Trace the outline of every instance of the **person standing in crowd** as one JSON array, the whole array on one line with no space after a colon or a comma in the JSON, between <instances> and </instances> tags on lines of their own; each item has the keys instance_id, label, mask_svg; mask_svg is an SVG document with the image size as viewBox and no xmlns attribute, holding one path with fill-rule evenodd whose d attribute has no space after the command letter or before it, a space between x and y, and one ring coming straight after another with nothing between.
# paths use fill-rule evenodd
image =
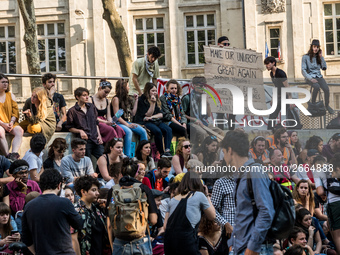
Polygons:
<instances>
[{"instance_id":1,"label":"person standing in crowd","mask_svg":"<svg viewBox=\"0 0 340 255\"><path fill-rule=\"evenodd\" d=\"M276 89L277 88L278 89L277 94L277 103L275 111L269 115L269 119L276 119L278 116L281 110L281 100L282 102L281 95L281 88L285 87L288 88L289 86L286 73L282 70L276 67L276 61L275 57L268 57L264 60L264 64L265 64L268 71L270 71L270 75L273 83ZM268 124L267 129L269 130L273 128L273 122L269 121ZM292 98L291 93L287 94L288 98ZM273 104L273 100L272 99L271 104L272 105ZM288 106L287 104L287 108L288 110ZM293 107L293 105L290 106Z\"/></svg>"},{"instance_id":2,"label":"person standing in crowd","mask_svg":"<svg viewBox=\"0 0 340 255\"><path fill-rule=\"evenodd\" d=\"M129 83L134 85L129 93L137 93L140 97L142 94L142 92L146 83L151 82L156 85L157 83L157 79L160 75L159 69L159 65L157 60L161 55L159 48L155 46L149 48L147 53L145 57L139 58L133 62L131 70L131 74Z\"/></svg>"},{"instance_id":3,"label":"person standing in crowd","mask_svg":"<svg viewBox=\"0 0 340 255\"><path fill-rule=\"evenodd\" d=\"M251 143L251 147L249 151L248 156L249 158L253 158L255 162L257 162L263 164L268 164L270 161L269 157L269 153L265 146L266 142L266 139L262 136L256 136Z\"/></svg>"},{"instance_id":4,"label":"person standing in crowd","mask_svg":"<svg viewBox=\"0 0 340 255\"><path fill-rule=\"evenodd\" d=\"M56 120L56 131L66 131L65 126L67 118L66 113L66 103L64 98L63 95L56 92L55 81L56 83L56 75L55 75L51 73L47 73L42 76L42 83L44 88L45 88L48 98L52 101L53 109Z\"/></svg>"},{"instance_id":5,"label":"person standing in crowd","mask_svg":"<svg viewBox=\"0 0 340 255\"><path fill-rule=\"evenodd\" d=\"M115 138L123 138L125 134L124 130L113 121L112 117L111 108L107 97L112 89L112 84L105 79L101 79L99 85L98 92L94 96L89 98L89 103L92 103L95 107L97 111L98 117L97 116L99 130L102 138L103 144Z\"/></svg>"},{"instance_id":6,"label":"person standing in crowd","mask_svg":"<svg viewBox=\"0 0 340 255\"><path fill-rule=\"evenodd\" d=\"M172 131L170 127L163 122L163 113L161 110L161 103L158 97L157 91L157 87L155 84L148 82L145 86L143 95L139 97L137 111L135 121L139 124L143 125L150 130L154 137L157 149L162 157L173 157L170 153L170 149L172 137ZM163 145L163 137L164 139L164 143L165 151Z\"/></svg>"},{"instance_id":7,"label":"person standing in crowd","mask_svg":"<svg viewBox=\"0 0 340 255\"><path fill-rule=\"evenodd\" d=\"M232 233L235 220L235 210L236 212L234 195L233 191L235 186L235 182L232 178L231 173L228 173L225 177L219 178L214 184L212 192L211 201L216 211L216 221L220 224L218 225L224 226L225 234L229 239Z\"/></svg>"},{"instance_id":8,"label":"person standing in crowd","mask_svg":"<svg viewBox=\"0 0 340 255\"><path fill-rule=\"evenodd\" d=\"M25 114L26 119L20 122L19 124L23 129L23 130L28 132L32 134L38 133L42 133L46 138L47 142L50 140L56 129L56 119L53 111L52 102L48 99L46 91L43 87L36 87L32 93L31 98L27 99L23 108L23 114Z\"/></svg>"},{"instance_id":9,"label":"person standing in crowd","mask_svg":"<svg viewBox=\"0 0 340 255\"><path fill-rule=\"evenodd\" d=\"M97 178L97 174L94 173L93 166L90 158L85 155L86 145L86 141L78 138L74 138L71 143L71 146L73 154L65 156L61 161L61 165L60 167L62 176L66 179L66 183L71 183L79 177L86 175L90 175Z\"/></svg>"},{"instance_id":10,"label":"person standing in crowd","mask_svg":"<svg viewBox=\"0 0 340 255\"><path fill-rule=\"evenodd\" d=\"M18 153L19 149L21 145L23 133L23 129L19 126L18 122L19 118L19 112L18 107L15 96L10 92L9 79L5 75L0 73L0 150L4 152L4 153L9 159L14 160L19 159L20 155ZM9 153L9 146L6 139L6 133L9 133L14 136L12 143L12 151L13 152Z\"/></svg>"},{"instance_id":11,"label":"person standing in crowd","mask_svg":"<svg viewBox=\"0 0 340 255\"><path fill-rule=\"evenodd\" d=\"M59 197L58 194L60 192L62 184L62 176L56 169L48 169L41 175L40 185L44 193L26 205L22 220L22 240L29 248L32 253L37 255L56 254L74 255L76 254L72 246L70 227L78 230L82 229L83 222L80 215L76 211L72 203L67 199Z\"/></svg>"},{"instance_id":12,"label":"person standing in crowd","mask_svg":"<svg viewBox=\"0 0 340 255\"><path fill-rule=\"evenodd\" d=\"M236 201L235 226L233 230L232 237L228 242L229 246L233 246L234 253L243 255L256 254L260 253L269 255L273 253L273 244L266 240L267 231L270 229L275 212L272 197L269 190L270 181L267 175L260 171L253 171L249 173L244 171L239 171L235 174L235 197ZM261 170L261 165L248 158L249 145L248 134L237 130L228 132L222 141L221 145L224 155L224 159L227 165L235 166L238 170L242 167L248 166L257 168L257 170ZM248 185L248 177L251 177L254 198L258 211L257 217L254 219L252 201L249 194Z\"/></svg>"},{"instance_id":13,"label":"person standing in crowd","mask_svg":"<svg viewBox=\"0 0 340 255\"><path fill-rule=\"evenodd\" d=\"M75 105L67 111L67 123L66 128L71 132L79 135L80 138L87 141L86 146L86 156L90 157L92 155L97 159L102 155L104 150L103 146L103 142L99 130L97 116L98 118L97 112L94 105L88 102L89 98L89 91L85 88L79 87L74 91L74 95L77 101Z\"/></svg>"},{"instance_id":14,"label":"person standing in crowd","mask_svg":"<svg viewBox=\"0 0 340 255\"><path fill-rule=\"evenodd\" d=\"M37 133L31 138L30 143L30 148L25 154L23 158L29 165L29 179L33 180L34 181L39 182L41 174L42 174L44 170L43 165L43 158L42 160L43 154L42 150L43 151L45 147L46 143L46 139L43 134L39 133Z\"/></svg>"},{"instance_id":15,"label":"person standing in crowd","mask_svg":"<svg viewBox=\"0 0 340 255\"><path fill-rule=\"evenodd\" d=\"M48 158L44 161L43 166L43 168L46 169L53 168L61 172L60 165L61 167L61 161L67 148L68 148L68 144L67 144L65 139L63 138L56 138L50 146L49 145Z\"/></svg>"},{"instance_id":16,"label":"person standing in crowd","mask_svg":"<svg viewBox=\"0 0 340 255\"><path fill-rule=\"evenodd\" d=\"M169 179L167 178L170 172L171 166L171 162L169 159L165 158L161 158L158 162L158 164L157 169L152 170L147 173L146 176L150 181L152 189L156 189L160 191L163 191L169 184Z\"/></svg>"},{"instance_id":17,"label":"person standing in crowd","mask_svg":"<svg viewBox=\"0 0 340 255\"><path fill-rule=\"evenodd\" d=\"M142 140L138 145L136 149L135 156L134 160L138 160L143 162L145 166L145 172L147 173L152 170L156 168L154 160L151 155L151 145L149 140Z\"/></svg>"},{"instance_id":18,"label":"person standing in crowd","mask_svg":"<svg viewBox=\"0 0 340 255\"><path fill-rule=\"evenodd\" d=\"M112 140L107 143L103 155L98 158L97 162L97 166L96 173L98 174L98 178L104 179L105 183L111 180L112 178L109 174L109 169L111 164L121 162L123 158L122 156L123 150L123 143L121 138L113 138Z\"/></svg>"},{"instance_id":19,"label":"person standing in crowd","mask_svg":"<svg viewBox=\"0 0 340 255\"><path fill-rule=\"evenodd\" d=\"M117 125L121 127L125 131L124 144L124 154L131 158L131 153L132 133L137 134L140 138L140 142L148 139L146 130L138 124L132 123L137 110L138 100L138 95L134 93L134 97L129 95L129 90L130 88L128 82L122 79L119 79L116 84L115 90L116 94L112 99L111 103L113 115L117 113L119 109L123 109L123 114L119 119L118 117Z\"/></svg>"},{"instance_id":20,"label":"person standing in crowd","mask_svg":"<svg viewBox=\"0 0 340 255\"><path fill-rule=\"evenodd\" d=\"M100 184L98 180L90 176L83 176L76 179L74 183L74 187L77 193L81 198L76 204L75 207L76 211L80 214L83 220L83 227L79 232L75 232L75 234L78 234L78 238L81 255L89 255L87 254L95 255L110 254L110 247L108 239L108 235L106 225L106 218L101 212L94 204L97 200L99 194L99 190Z\"/></svg>"},{"instance_id":21,"label":"person standing in crowd","mask_svg":"<svg viewBox=\"0 0 340 255\"><path fill-rule=\"evenodd\" d=\"M179 83L176 80L172 79L166 83L166 90L167 90L164 94L160 96L160 100L162 105L162 110L164 114L163 119L172 130L173 134L177 135L179 137L187 137L188 130L187 127L187 120L184 113L182 106L181 99L180 97L182 93L182 89Z\"/></svg>"},{"instance_id":22,"label":"person standing in crowd","mask_svg":"<svg viewBox=\"0 0 340 255\"><path fill-rule=\"evenodd\" d=\"M340 133L335 133L331 138L328 144L324 145L322 149L322 155L326 157L329 162L334 156L336 152L337 153L340 152Z\"/></svg>"},{"instance_id":23,"label":"person standing in crowd","mask_svg":"<svg viewBox=\"0 0 340 255\"><path fill-rule=\"evenodd\" d=\"M190 159L198 159L197 156L191 153L191 144L189 140L181 138L178 143L177 146L176 152L172 159L172 166L171 173L175 175L182 173L186 173L188 168L187 164Z\"/></svg>"},{"instance_id":24,"label":"person standing in crowd","mask_svg":"<svg viewBox=\"0 0 340 255\"><path fill-rule=\"evenodd\" d=\"M227 36L222 36L218 38L218 46L221 47L228 47L231 45ZM236 115L229 113L228 116L228 123L235 123ZM217 113L216 115L217 119L224 119L225 114L221 113ZM229 130L233 130L235 129L235 125L232 125L228 124ZM217 124L216 126L222 129L224 128L224 124Z\"/></svg>"},{"instance_id":25,"label":"person standing in crowd","mask_svg":"<svg viewBox=\"0 0 340 255\"><path fill-rule=\"evenodd\" d=\"M29 164L24 160L15 160L11 165L9 169L10 174L15 178L14 181L8 183L7 186L9 191L10 203L11 210L13 215L18 211L23 210L26 195L34 191L41 193L39 186L36 182L28 179L29 170Z\"/></svg>"},{"instance_id":26,"label":"person standing in crowd","mask_svg":"<svg viewBox=\"0 0 340 255\"><path fill-rule=\"evenodd\" d=\"M123 254L127 255L142 254L151 255L152 253L151 244L149 235L143 233L141 237L136 238L130 237L123 237L122 233L118 233L114 240L113 245L113 255L119 255ZM122 169L121 172L123 176L119 181L119 190L123 187L127 187L131 186L136 183L140 183L135 178L138 168L137 163L131 159L125 158L123 161ZM143 217L147 216L150 225L152 226L157 223L157 208L151 191L145 184L140 184L139 187L141 190L142 196L146 198L148 205L148 212L146 216L143 210ZM107 207L109 207L109 212L111 207L116 205L113 195L113 188L111 188L108 194L107 203ZM124 220L120 218L112 218L112 215L109 214L111 225L113 229L113 222L117 220Z\"/></svg>"},{"instance_id":27,"label":"person standing in crowd","mask_svg":"<svg viewBox=\"0 0 340 255\"><path fill-rule=\"evenodd\" d=\"M329 114L333 114L334 110L329 106L329 101L330 93L329 88L326 82L321 73L320 68L324 71L327 69L327 66L323 56L322 55L322 51L320 47L320 40L314 39L311 44L308 53L302 57L302 63L301 67L302 71L302 75L304 76L307 83L313 88L312 99L312 103L315 103L317 98L318 92L320 91L320 87L324 92L325 102L325 106Z\"/></svg>"},{"instance_id":28,"label":"person standing in crowd","mask_svg":"<svg viewBox=\"0 0 340 255\"><path fill-rule=\"evenodd\" d=\"M274 135L274 139L275 143L269 148L273 149L277 149L276 148L280 149L283 155L284 161L284 162L286 165L297 164L296 158L292 147L290 143L289 144L289 139L288 134L285 128L281 128L277 130L276 130Z\"/></svg>"},{"instance_id":29,"label":"person standing in crowd","mask_svg":"<svg viewBox=\"0 0 340 255\"><path fill-rule=\"evenodd\" d=\"M198 175L194 172L191 171L186 173L178 187L177 195L170 200L168 210L166 214L164 223L165 227L164 244L164 250L166 255L175 254L199 254L198 226L203 212L209 220L214 220L216 216L214 207L213 206L208 195L208 190L203 185Z\"/></svg>"}]
</instances>

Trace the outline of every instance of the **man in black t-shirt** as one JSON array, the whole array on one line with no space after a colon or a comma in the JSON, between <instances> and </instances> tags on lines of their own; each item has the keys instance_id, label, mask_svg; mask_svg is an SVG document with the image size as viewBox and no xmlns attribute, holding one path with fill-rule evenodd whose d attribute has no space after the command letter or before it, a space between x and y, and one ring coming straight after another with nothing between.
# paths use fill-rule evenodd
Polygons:
<instances>
[{"instance_id":1,"label":"man in black t-shirt","mask_svg":"<svg viewBox=\"0 0 340 255\"><path fill-rule=\"evenodd\" d=\"M46 169L40 177L40 186L43 194L31 201L26 205L22 219L22 240L29 248L32 253L38 255L55 254L74 255L76 254L73 248L71 239L70 226L78 230L82 230L83 222L80 215L76 211L72 203L68 199L59 197L58 194L60 192L62 183L62 177L58 170L52 169Z\"/></svg>"},{"instance_id":2,"label":"man in black t-shirt","mask_svg":"<svg viewBox=\"0 0 340 255\"><path fill-rule=\"evenodd\" d=\"M270 114L269 119L276 119L279 114L281 110L281 88L285 87L289 87L289 86L286 73L282 70L276 67L276 59L273 57L268 57L264 60L264 64L265 64L268 71L270 71L270 75L275 87L278 88L278 97L276 110L272 113ZM268 130L272 129L273 127L273 122L269 120L268 125ZM289 93L287 98L291 98L291 94ZM291 108L295 105L290 105Z\"/></svg>"},{"instance_id":3,"label":"man in black t-shirt","mask_svg":"<svg viewBox=\"0 0 340 255\"><path fill-rule=\"evenodd\" d=\"M48 96L53 103L53 108L56 119L57 126L56 127L56 131L66 131L65 126L67 118L66 113L66 103L64 98L63 95L56 92L55 82L56 80L56 75L49 73L47 73L42 76L42 80L43 86L46 90Z\"/></svg>"}]
</instances>

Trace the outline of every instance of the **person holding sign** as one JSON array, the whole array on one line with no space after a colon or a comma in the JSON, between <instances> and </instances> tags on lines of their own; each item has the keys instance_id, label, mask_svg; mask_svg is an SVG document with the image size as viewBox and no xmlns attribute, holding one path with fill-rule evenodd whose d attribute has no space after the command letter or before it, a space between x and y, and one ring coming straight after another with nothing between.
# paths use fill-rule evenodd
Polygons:
<instances>
[{"instance_id":1,"label":"person holding sign","mask_svg":"<svg viewBox=\"0 0 340 255\"><path fill-rule=\"evenodd\" d=\"M277 102L277 106L275 111L269 115L269 119L276 119L279 114L281 110L281 88L285 87L289 87L289 86L286 73L282 70L276 67L276 61L275 57L268 57L264 60L264 64L265 64L268 71L270 71L270 75L275 87L278 88ZM267 129L269 130L273 129L273 121L269 121L268 124ZM291 98L291 94L289 93L287 98ZM295 106L294 105L290 105L291 109Z\"/></svg>"},{"instance_id":2,"label":"person holding sign","mask_svg":"<svg viewBox=\"0 0 340 255\"><path fill-rule=\"evenodd\" d=\"M142 92L144 88L145 84L151 81L152 83L157 84L157 79L160 75L159 70L159 65L157 60L161 55L159 48L155 46L148 48L147 56L146 54L143 58L138 58L132 65L131 75L129 83L134 85L131 89L130 93L137 93L140 97L143 93Z\"/></svg>"}]
</instances>

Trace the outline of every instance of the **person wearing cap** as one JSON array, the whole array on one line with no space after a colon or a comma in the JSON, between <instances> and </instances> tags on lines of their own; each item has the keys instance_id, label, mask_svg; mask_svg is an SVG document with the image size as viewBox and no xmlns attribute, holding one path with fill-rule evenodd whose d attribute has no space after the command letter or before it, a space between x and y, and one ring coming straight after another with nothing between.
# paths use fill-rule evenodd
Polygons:
<instances>
[{"instance_id":1,"label":"person wearing cap","mask_svg":"<svg viewBox=\"0 0 340 255\"><path fill-rule=\"evenodd\" d=\"M156 85L157 83L157 79L160 75L159 69L159 65L157 60L161 55L160 49L156 46L151 46L148 50L147 54L143 57L139 58L133 62L131 70L131 74L129 83L134 85L130 91L131 94L136 93L140 96L142 95L142 92L146 83L150 81Z\"/></svg>"},{"instance_id":2,"label":"person wearing cap","mask_svg":"<svg viewBox=\"0 0 340 255\"><path fill-rule=\"evenodd\" d=\"M101 79L99 85L98 92L94 96L90 96L89 103L92 103L95 107L99 116L97 117L99 130L102 138L103 144L115 138L124 138L125 134L124 130L114 122L112 117L110 104L107 98L112 89L111 83L105 79Z\"/></svg>"},{"instance_id":3,"label":"person wearing cap","mask_svg":"<svg viewBox=\"0 0 340 255\"><path fill-rule=\"evenodd\" d=\"M218 38L218 44L220 47L229 46L230 46L229 40L227 36L222 36Z\"/></svg>"},{"instance_id":4,"label":"person wearing cap","mask_svg":"<svg viewBox=\"0 0 340 255\"><path fill-rule=\"evenodd\" d=\"M18 211L23 210L25 203L25 196L33 191L38 191L41 195L41 191L38 184L34 181L28 179L29 171L29 164L24 160L15 160L11 165L9 169L9 173L14 177L14 181L8 183L7 186L9 191L10 205L11 210L13 216Z\"/></svg>"},{"instance_id":5,"label":"person wearing cap","mask_svg":"<svg viewBox=\"0 0 340 255\"><path fill-rule=\"evenodd\" d=\"M283 70L276 67L276 61L275 57L270 56L265 59L264 62L268 71L270 71L270 75L273 83L276 88L278 89L277 100L277 104L276 108L274 112L270 114L269 119L276 119L279 114L281 110L281 88L286 87L288 88L289 86L286 73ZM273 129L273 122L268 122L267 130ZM288 98L292 98L291 93L287 94ZM291 109L293 109L294 105L290 105ZM288 110L288 106L287 104L287 108Z\"/></svg>"},{"instance_id":6,"label":"person wearing cap","mask_svg":"<svg viewBox=\"0 0 340 255\"><path fill-rule=\"evenodd\" d=\"M318 92L320 91L320 87L324 92L325 102L325 106L327 110L330 114L334 114L334 110L329 106L329 101L330 93L329 88L320 70L321 68L324 72L327 68L327 66L323 56L322 55L322 51L320 47L320 40L314 39L311 44L308 53L302 57L302 74L305 78L307 83L313 88L312 99L312 103L315 103L317 98Z\"/></svg>"},{"instance_id":7,"label":"person wearing cap","mask_svg":"<svg viewBox=\"0 0 340 255\"><path fill-rule=\"evenodd\" d=\"M335 133L331 138L328 144L324 145L322 149L322 155L326 157L328 162L334 157L335 153L340 152L340 133Z\"/></svg>"},{"instance_id":8,"label":"person wearing cap","mask_svg":"<svg viewBox=\"0 0 340 255\"><path fill-rule=\"evenodd\" d=\"M44 169L43 168L43 162L42 155L43 157L43 152L42 152L45 147L46 143L46 139L43 134L39 133L33 136L30 142L30 148L25 154L23 158L23 159L27 161L29 165L29 179L39 182L40 178L40 176L42 173Z\"/></svg>"},{"instance_id":9,"label":"person wearing cap","mask_svg":"<svg viewBox=\"0 0 340 255\"><path fill-rule=\"evenodd\" d=\"M62 94L56 92L55 81L56 83L56 75L51 73L47 73L42 76L42 84L45 89L47 93L48 98L51 100L53 107L54 114L56 119L56 131L60 131L67 132L65 126L67 118L66 113L66 103L64 98Z\"/></svg>"},{"instance_id":10,"label":"person wearing cap","mask_svg":"<svg viewBox=\"0 0 340 255\"><path fill-rule=\"evenodd\" d=\"M78 135L78 137L87 141L86 146L86 151L85 155L89 157L92 155L97 159L102 155L104 150L102 137L101 136L98 125L99 123L97 119L98 115L95 106L89 102L89 92L87 88L79 87L74 91L74 95L77 101L73 107L68 110L67 115L67 122L66 127L69 131Z\"/></svg>"}]
</instances>

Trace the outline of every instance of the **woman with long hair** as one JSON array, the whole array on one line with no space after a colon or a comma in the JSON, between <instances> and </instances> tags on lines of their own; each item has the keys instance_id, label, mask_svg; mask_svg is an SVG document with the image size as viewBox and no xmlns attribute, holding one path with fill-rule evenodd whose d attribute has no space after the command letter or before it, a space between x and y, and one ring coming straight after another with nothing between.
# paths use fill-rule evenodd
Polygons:
<instances>
[{"instance_id":1,"label":"woman with long hair","mask_svg":"<svg viewBox=\"0 0 340 255\"><path fill-rule=\"evenodd\" d=\"M32 134L38 133L42 133L46 137L47 143L55 132L56 121L51 101L47 96L46 90L42 86L34 89L32 93L31 98L27 99L23 108L23 112L27 118L18 124L26 131Z\"/></svg>"},{"instance_id":2,"label":"woman with long hair","mask_svg":"<svg viewBox=\"0 0 340 255\"><path fill-rule=\"evenodd\" d=\"M206 166L208 166L215 165L219 163L218 158L218 142L216 136L207 136L203 141L199 148L197 148L196 153L195 153L200 161Z\"/></svg>"},{"instance_id":3,"label":"woman with long hair","mask_svg":"<svg viewBox=\"0 0 340 255\"><path fill-rule=\"evenodd\" d=\"M324 92L325 102L325 106L329 113L333 115L334 111L329 105L329 99L330 95L329 88L325 80L322 75L320 70L326 70L327 66L323 56L322 51L320 47L320 40L314 39L311 44L308 53L302 57L302 74L305 78L306 82L313 88L312 99L312 103L316 102L317 95L321 88Z\"/></svg>"},{"instance_id":4,"label":"woman with long hair","mask_svg":"<svg viewBox=\"0 0 340 255\"><path fill-rule=\"evenodd\" d=\"M122 162L120 161L124 158L122 158L123 148L123 142L121 138L114 138L108 142L105 147L103 155L97 160L97 168L96 172L98 173L98 178L102 178L106 182L110 181L112 178L109 174L110 165L114 163Z\"/></svg>"},{"instance_id":5,"label":"woman with long hair","mask_svg":"<svg viewBox=\"0 0 340 255\"><path fill-rule=\"evenodd\" d=\"M129 93L129 85L127 80L119 79L116 83L115 91L116 95L112 99L111 103L112 111L115 115L119 109L123 109L123 114L119 119L118 117L117 125L121 127L125 131L124 146L124 154L131 157L131 150L132 134L134 133L140 136L140 141L147 140L147 133L145 129L139 125L132 122L137 110L138 99L138 95L130 96Z\"/></svg>"},{"instance_id":6,"label":"woman with long hair","mask_svg":"<svg viewBox=\"0 0 340 255\"><path fill-rule=\"evenodd\" d=\"M181 99L180 97L182 93L182 89L179 83L176 80L172 79L166 83L166 87L167 91L162 95L160 96L160 100L162 104L162 111L164 112L163 121L167 121L167 125L171 128L173 133L177 134L180 137L187 137L187 133L189 129L187 127L187 120L181 104Z\"/></svg>"},{"instance_id":7,"label":"woman with long hair","mask_svg":"<svg viewBox=\"0 0 340 255\"><path fill-rule=\"evenodd\" d=\"M162 157L173 157L170 153L170 149L172 137L172 132L171 128L162 121L163 117L163 113L161 109L161 103L158 97L157 90L157 86L152 83L146 83L143 94L139 97L137 111L135 119L136 123L143 125L154 135L154 137L157 149ZM164 139L164 143L165 151L163 148L163 137Z\"/></svg>"},{"instance_id":8,"label":"woman with long hair","mask_svg":"<svg viewBox=\"0 0 340 255\"><path fill-rule=\"evenodd\" d=\"M322 154L323 144L323 139L319 136L313 135L306 141L305 148L301 151L299 155L298 162L300 164L306 164L307 162L307 154L308 150L312 149L316 149L319 153L320 154Z\"/></svg>"},{"instance_id":9,"label":"woman with long hair","mask_svg":"<svg viewBox=\"0 0 340 255\"><path fill-rule=\"evenodd\" d=\"M150 141L146 140L142 140L138 145L135 152L135 159L144 163L145 167L145 172L147 173L152 170L156 168L154 160L151 155L151 146Z\"/></svg>"},{"instance_id":10,"label":"woman with long hair","mask_svg":"<svg viewBox=\"0 0 340 255\"><path fill-rule=\"evenodd\" d=\"M0 202L0 247L2 247L2 251L8 253L8 254L12 254L12 252L7 248L10 244L14 242L18 242L20 240L20 236L19 232L17 232L12 234L11 231L17 231L16 224L14 229L12 225L11 224L11 214L10 207L6 204L2 202Z\"/></svg>"},{"instance_id":11,"label":"woman with long hair","mask_svg":"<svg viewBox=\"0 0 340 255\"><path fill-rule=\"evenodd\" d=\"M191 153L191 146L190 140L184 138L180 138L178 143L177 145L176 154L173 156L172 161L172 169L171 173L174 174L186 173L188 168L187 164L190 159L198 159L197 156Z\"/></svg>"},{"instance_id":12,"label":"woman with long hair","mask_svg":"<svg viewBox=\"0 0 340 255\"><path fill-rule=\"evenodd\" d=\"M44 169L54 168L60 171L60 169L61 161L67 148L68 148L68 144L67 144L65 139L63 138L56 138L49 147L48 156L48 158L44 161L43 166Z\"/></svg>"},{"instance_id":13,"label":"woman with long hair","mask_svg":"<svg viewBox=\"0 0 340 255\"><path fill-rule=\"evenodd\" d=\"M105 143L111 140L116 137L123 138L125 134L124 130L115 123L112 118L111 110L107 96L111 92L112 88L112 84L106 80L108 79L101 79L97 93L89 98L89 102L93 104L97 111L98 115L97 119L99 123L98 125L99 129L102 139L103 143Z\"/></svg>"},{"instance_id":14,"label":"woman with long hair","mask_svg":"<svg viewBox=\"0 0 340 255\"><path fill-rule=\"evenodd\" d=\"M19 112L18 107L15 96L10 92L9 79L5 75L0 73L0 150L2 150L7 157L13 160L19 159L20 155L18 153L19 149L21 145L23 133L23 129L20 127L18 122L19 118ZM14 137L12 143L12 151L13 152L9 153L9 146L6 139L6 133L11 133Z\"/></svg>"},{"instance_id":15,"label":"woman with long hair","mask_svg":"<svg viewBox=\"0 0 340 255\"><path fill-rule=\"evenodd\" d=\"M295 186L293 191L293 195L294 201L296 204L300 204L305 208L310 211L312 215L313 215L315 207L314 196L314 194L310 184L307 180L301 179Z\"/></svg>"},{"instance_id":16,"label":"woman with long hair","mask_svg":"<svg viewBox=\"0 0 340 255\"><path fill-rule=\"evenodd\" d=\"M164 245L165 254L189 254L196 255L200 254L199 249L198 230L198 226L203 212L209 220L214 220L216 215L215 210L209 198L207 188L203 186L201 180L196 172L191 171L186 173L178 187L178 194L170 200L168 210L166 214L164 224L165 228ZM178 247L181 247L179 251Z\"/></svg>"},{"instance_id":17,"label":"woman with long hair","mask_svg":"<svg viewBox=\"0 0 340 255\"><path fill-rule=\"evenodd\" d=\"M292 130L288 131L287 132L290 139L290 144L291 144L295 155L298 161L298 159L299 155L302 150L302 147L300 142L299 139L297 131L290 131Z\"/></svg>"},{"instance_id":18,"label":"woman with long hair","mask_svg":"<svg viewBox=\"0 0 340 255\"><path fill-rule=\"evenodd\" d=\"M137 161L138 165L138 169L136 174L135 179L149 187L151 190L152 188L149 178L145 177L146 172L145 171L145 166L143 162L141 161Z\"/></svg>"}]
</instances>

